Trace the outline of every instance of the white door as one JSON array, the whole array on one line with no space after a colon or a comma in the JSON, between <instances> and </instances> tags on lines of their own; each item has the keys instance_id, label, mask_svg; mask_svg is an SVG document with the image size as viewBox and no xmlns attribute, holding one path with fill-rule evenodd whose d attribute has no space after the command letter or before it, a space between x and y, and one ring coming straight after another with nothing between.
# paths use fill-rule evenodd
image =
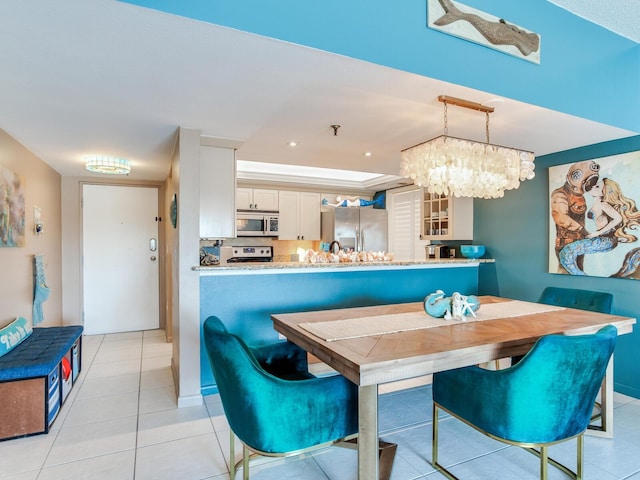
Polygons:
<instances>
[{"instance_id":1,"label":"white door","mask_svg":"<svg viewBox=\"0 0 640 480\"><path fill-rule=\"evenodd\" d=\"M421 205L422 197L420 189L412 189L410 190L401 190L397 192L391 192L387 197L387 205L389 212L389 251L394 254L396 260L406 261L423 260L426 258L425 246L428 242L420 240L421 224Z\"/></svg>"},{"instance_id":2,"label":"white door","mask_svg":"<svg viewBox=\"0 0 640 480\"><path fill-rule=\"evenodd\" d=\"M84 324L85 334L96 334L135 331L159 328L159 254L157 217L158 213L158 189L154 187L140 187L97 185L83 185L83 270Z\"/></svg>"}]
</instances>

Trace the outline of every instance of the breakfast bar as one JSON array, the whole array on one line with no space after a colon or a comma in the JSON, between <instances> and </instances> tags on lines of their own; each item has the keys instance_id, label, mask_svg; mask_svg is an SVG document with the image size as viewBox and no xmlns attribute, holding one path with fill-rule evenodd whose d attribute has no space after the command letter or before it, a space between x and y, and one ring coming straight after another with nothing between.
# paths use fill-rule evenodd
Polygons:
<instances>
[{"instance_id":1,"label":"breakfast bar","mask_svg":"<svg viewBox=\"0 0 640 480\"><path fill-rule=\"evenodd\" d=\"M478 294L479 267L487 260L443 259L438 261L352 263L326 264L297 263L279 263L275 262L219 267L193 267L200 273L200 325L211 315L217 315L230 331L240 336L250 345L261 345L282 339L273 328L271 314L369 306L422 301L426 295L440 289L450 293L457 291L467 294ZM203 345L201 345L200 361L201 371L201 390L203 395L216 393L217 389Z\"/></svg>"}]
</instances>

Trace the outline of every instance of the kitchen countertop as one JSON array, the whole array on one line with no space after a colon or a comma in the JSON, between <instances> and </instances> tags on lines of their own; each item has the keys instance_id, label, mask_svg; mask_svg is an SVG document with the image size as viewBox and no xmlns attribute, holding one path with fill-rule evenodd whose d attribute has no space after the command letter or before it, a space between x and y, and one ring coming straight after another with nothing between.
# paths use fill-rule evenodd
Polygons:
<instances>
[{"instance_id":1,"label":"kitchen countertop","mask_svg":"<svg viewBox=\"0 0 640 480\"><path fill-rule=\"evenodd\" d=\"M345 271L362 270L360 269L390 270L401 268L411 269L452 267L474 267L482 263L494 263L495 259L476 259L456 258L454 259L438 259L418 261L365 262L321 263L287 262L251 262L220 266L195 266L191 268L204 274L281 273L306 273L315 271L320 272Z\"/></svg>"}]
</instances>

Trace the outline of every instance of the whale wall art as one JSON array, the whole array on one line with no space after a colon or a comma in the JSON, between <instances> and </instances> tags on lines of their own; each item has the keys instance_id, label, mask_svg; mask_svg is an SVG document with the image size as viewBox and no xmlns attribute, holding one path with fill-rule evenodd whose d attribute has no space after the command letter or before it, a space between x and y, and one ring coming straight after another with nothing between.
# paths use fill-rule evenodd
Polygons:
<instances>
[{"instance_id":1,"label":"whale wall art","mask_svg":"<svg viewBox=\"0 0 640 480\"><path fill-rule=\"evenodd\" d=\"M451 0L427 0L427 25L431 28L535 63L540 64L540 35L502 19Z\"/></svg>"},{"instance_id":2,"label":"whale wall art","mask_svg":"<svg viewBox=\"0 0 640 480\"><path fill-rule=\"evenodd\" d=\"M635 279L640 279L640 183L640 151L556 166L549 168L549 204L550 208L549 227L549 273Z\"/></svg>"}]
</instances>

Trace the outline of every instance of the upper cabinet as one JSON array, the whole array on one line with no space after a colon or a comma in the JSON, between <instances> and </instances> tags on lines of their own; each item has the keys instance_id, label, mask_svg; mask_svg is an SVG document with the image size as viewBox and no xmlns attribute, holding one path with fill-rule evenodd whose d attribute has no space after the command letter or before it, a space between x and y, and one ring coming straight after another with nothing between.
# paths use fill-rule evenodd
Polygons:
<instances>
[{"instance_id":1,"label":"upper cabinet","mask_svg":"<svg viewBox=\"0 0 640 480\"><path fill-rule=\"evenodd\" d=\"M320 218L321 194L313 192L305 192L279 191L279 240L320 240Z\"/></svg>"},{"instance_id":2,"label":"upper cabinet","mask_svg":"<svg viewBox=\"0 0 640 480\"><path fill-rule=\"evenodd\" d=\"M427 240L473 240L473 198L467 197L462 197L446 196L428 193L426 189L422 189L421 216L422 220L421 231L421 238Z\"/></svg>"},{"instance_id":3,"label":"upper cabinet","mask_svg":"<svg viewBox=\"0 0 640 480\"><path fill-rule=\"evenodd\" d=\"M255 210L276 211L278 210L279 196L279 190L242 188L237 188L236 193L236 208L239 210Z\"/></svg>"},{"instance_id":4,"label":"upper cabinet","mask_svg":"<svg viewBox=\"0 0 640 480\"><path fill-rule=\"evenodd\" d=\"M230 238L235 237L235 192L236 174L235 153L234 149L206 146L202 145L200 149L200 238Z\"/></svg>"}]
</instances>

